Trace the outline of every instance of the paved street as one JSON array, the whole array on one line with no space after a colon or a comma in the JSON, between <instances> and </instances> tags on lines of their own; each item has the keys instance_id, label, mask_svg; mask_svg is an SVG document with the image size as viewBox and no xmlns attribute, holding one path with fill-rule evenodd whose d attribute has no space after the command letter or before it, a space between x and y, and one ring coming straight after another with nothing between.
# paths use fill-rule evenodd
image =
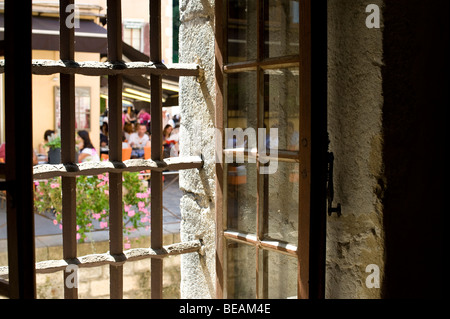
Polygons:
<instances>
[{"instance_id":1,"label":"paved street","mask_svg":"<svg viewBox=\"0 0 450 319\"><path fill-rule=\"evenodd\" d=\"M182 192L179 188L179 174L165 174L163 200L163 224L164 234L178 234L180 230L180 223L181 217L179 205ZM48 246L55 246L62 245L62 232L59 228L53 224L53 215L49 213L44 215L35 214L35 224L36 248ZM3 201L0 206L0 252L7 251L6 207L6 203ZM109 237L109 233L106 229L89 233L86 242L93 241L107 241ZM148 236L151 232L144 227L132 233L129 238L139 237L143 235Z\"/></svg>"}]
</instances>

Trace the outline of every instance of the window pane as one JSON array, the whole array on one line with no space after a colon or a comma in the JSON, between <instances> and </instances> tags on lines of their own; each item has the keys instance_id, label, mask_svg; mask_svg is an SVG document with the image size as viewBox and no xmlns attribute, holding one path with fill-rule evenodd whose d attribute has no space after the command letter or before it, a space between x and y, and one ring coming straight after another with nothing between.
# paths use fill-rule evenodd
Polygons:
<instances>
[{"instance_id":1,"label":"window pane","mask_svg":"<svg viewBox=\"0 0 450 319\"><path fill-rule=\"evenodd\" d=\"M270 148L277 148L280 150L299 150L299 72L297 67L292 68L264 70L264 109L265 113L264 118L264 124L267 129L274 128L278 128L278 141L271 139Z\"/></svg>"},{"instance_id":2,"label":"window pane","mask_svg":"<svg viewBox=\"0 0 450 319\"><path fill-rule=\"evenodd\" d=\"M227 62L230 63L244 61L255 60L257 55L256 48L257 48L256 15L256 1L252 0L228 0L228 27L227 31L228 37L227 41L228 47L227 54L228 52L228 57Z\"/></svg>"},{"instance_id":3,"label":"window pane","mask_svg":"<svg viewBox=\"0 0 450 319\"><path fill-rule=\"evenodd\" d=\"M227 123L226 127L231 128L240 128L244 129L249 128L257 129L257 80L256 71L249 71L247 72L235 73L227 75L227 99L226 103L227 109Z\"/></svg>"},{"instance_id":4,"label":"window pane","mask_svg":"<svg viewBox=\"0 0 450 319\"><path fill-rule=\"evenodd\" d=\"M267 278L267 297L270 299L275 299L296 298L297 292L297 259L283 254L264 250L263 253L264 254L266 267L264 273Z\"/></svg>"},{"instance_id":5,"label":"window pane","mask_svg":"<svg viewBox=\"0 0 450 319\"><path fill-rule=\"evenodd\" d=\"M141 29L135 28L133 29L132 30L132 45L134 49L140 50L141 48Z\"/></svg>"},{"instance_id":6,"label":"window pane","mask_svg":"<svg viewBox=\"0 0 450 319\"><path fill-rule=\"evenodd\" d=\"M276 173L263 176L264 180L264 190L266 194L265 199L268 203L268 216L266 216L267 224L266 230L264 235L271 238L288 242L297 245L298 237L298 222L299 172L299 163L279 162Z\"/></svg>"},{"instance_id":7,"label":"window pane","mask_svg":"<svg viewBox=\"0 0 450 319\"><path fill-rule=\"evenodd\" d=\"M257 178L256 163L244 163L242 164L226 164L227 180L227 224L228 228L250 233L256 233L256 210L257 188Z\"/></svg>"},{"instance_id":8,"label":"window pane","mask_svg":"<svg viewBox=\"0 0 450 319\"><path fill-rule=\"evenodd\" d=\"M264 0L265 34L265 58L291 55L295 55L299 53L299 1L285 0Z\"/></svg>"},{"instance_id":9,"label":"window pane","mask_svg":"<svg viewBox=\"0 0 450 319\"><path fill-rule=\"evenodd\" d=\"M256 262L255 247L229 240L227 242L227 284L228 298L233 299L254 299L256 296Z\"/></svg>"}]
</instances>

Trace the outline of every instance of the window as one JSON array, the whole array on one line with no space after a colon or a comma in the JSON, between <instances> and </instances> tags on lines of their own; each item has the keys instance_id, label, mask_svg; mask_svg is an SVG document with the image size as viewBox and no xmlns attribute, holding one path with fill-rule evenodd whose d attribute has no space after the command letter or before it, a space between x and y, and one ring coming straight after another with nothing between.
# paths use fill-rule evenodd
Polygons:
<instances>
[{"instance_id":1,"label":"window","mask_svg":"<svg viewBox=\"0 0 450 319\"><path fill-rule=\"evenodd\" d=\"M131 46L137 50L142 51L143 51L143 29L144 23L143 21L129 20L125 20L123 24L123 41Z\"/></svg>"},{"instance_id":2,"label":"window","mask_svg":"<svg viewBox=\"0 0 450 319\"><path fill-rule=\"evenodd\" d=\"M216 2L216 82L217 86L216 113L216 125L223 137L223 143L219 146L219 162L216 166L217 178L216 205L219 211L217 219L217 293L219 298L310 298L310 285L316 283L310 275L310 235L311 167L311 62L310 21L311 9L309 0L266 0L262 1L225 0ZM262 170L272 165L275 170Z\"/></svg>"},{"instance_id":3,"label":"window","mask_svg":"<svg viewBox=\"0 0 450 319\"><path fill-rule=\"evenodd\" d=\"M90 88L86 87L75 87L75 127L78 130L91 130L91 95ZM55 86L55 126L59 131L61 128L61 121L60 94L60 90L59 86Z\"/></svg>"}]
</instances>

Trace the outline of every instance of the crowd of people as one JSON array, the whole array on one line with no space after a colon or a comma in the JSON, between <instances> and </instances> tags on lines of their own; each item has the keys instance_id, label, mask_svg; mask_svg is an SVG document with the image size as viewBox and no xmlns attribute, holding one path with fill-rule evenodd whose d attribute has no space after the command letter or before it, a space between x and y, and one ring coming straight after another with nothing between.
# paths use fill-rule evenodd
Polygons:
<instances>
[{"instance_id":1,"label":"crowd of people","mask_svg":"<svg viewBox=\"0 0 450 319\"><path fill-rule=\"evenodd\" d=\"M142 158L149 159L151 151L151 116L146 110L142 109L138 111L131 109L127 109L123 111L122 122L122 149L127 149L131 148L131 154L130 158L135 159ZM90 161L99 161L108 159L109 155L109 130L107 118L105 116L103 122L100 128L100 145L98 151L94 146L88 131L84 130L79 130L76 136L77 158L79 163ZM179 141L178 134L180 123L180 115L171 116L168 112L163 111L163 143L164 149L163 158L178 156L179 146ZM55 136L55 131L51 130L47 130L44 135L44 142L39 145L38 153L42 155L40 159L40 163L50 162L47 156L49 150L46 145L51 137Z\"/></svg>"}]
</instances>

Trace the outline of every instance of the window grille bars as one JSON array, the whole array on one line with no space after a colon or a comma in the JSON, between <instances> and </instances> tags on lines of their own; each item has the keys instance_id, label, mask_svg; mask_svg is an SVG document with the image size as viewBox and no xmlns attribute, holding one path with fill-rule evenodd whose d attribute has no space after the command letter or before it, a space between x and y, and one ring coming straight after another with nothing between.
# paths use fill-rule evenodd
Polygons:
<instances>
[{"instance_id":1,"label":"window grille bars","mask_svg":"<svg viewBox=\"0 0 450 319\"><path fill-rule=\"evenodd\" d=\"M162 201L163 184L162 171L170 169L199 169L204 165L201 157L196 156L162 159L162 75L201 77L202 71L197 64L176 64L165 66L161 61L161 0L149 0L151 37L150 42L151 61L123 63L122 58L122 37L121 0L107 0L108 34L108 62L74 62L74 29L67 26L65 22L70 13L65 11L68 5L73 5L74 0L60 0L60 61L44 60L31 60L31 1L7 1L5 7L5 60L0 62L0 73L6 73L7 163L0 165L0 175L6 175L6 181L0 185L8 194L8 267L0 267L0 274L9 273L9 281L0 280L0 294L15 298L36 298L35 273L59 271L72 264L84 267L95 267L110 263L110 295L112 299L123 298L123 262L151 257L151 298L162 298L163 257L172 255L199 252L202 245L200 240L163 246ZM75 74L95 76L107 75L110 131L110 154L108 162L75 164ZM91 175L110 172L110 253L77 257L76 242L76 177L80 175ZM62 147L61 154L62 164L32 166L31 159L32 142L31 73L39 75L60 73L61 101L61 133ZM122 75L150 75L152 130L152 160L133 159L122 162L121 118L122 108ZM54 177L62 176L63 226L63 260L35 263L34 252L33 179ZM140 248L123 251L122 188L122 173L126 171L136 171L151 170L151 219L151 248ZM65 287L64 294L66 299L78 299L78 289ZM19 41L14 40L13 31L25 27L26 31ZM21 201L15 201L17 194L21 194ZM29 167L29 169L16 169L16 167ZM13 20L16 15L22 18ZM20 131L21 135L14 134Z\"/></svg>"}]
</instances>

